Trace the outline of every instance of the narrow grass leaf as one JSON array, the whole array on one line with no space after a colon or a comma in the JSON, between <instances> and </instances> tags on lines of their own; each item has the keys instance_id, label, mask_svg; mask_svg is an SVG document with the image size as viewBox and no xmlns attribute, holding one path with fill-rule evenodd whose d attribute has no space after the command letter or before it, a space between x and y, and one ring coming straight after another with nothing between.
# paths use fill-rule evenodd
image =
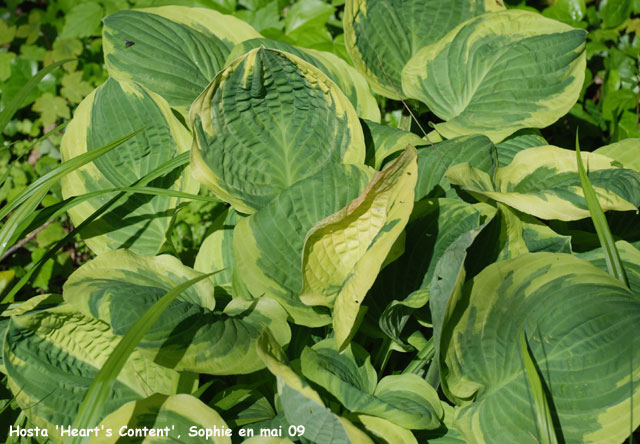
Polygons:
<instances>
[{"instance_id":1,"label":"narrow grass leaf","mask_svg":"<svg viewBox=\"0 0 640 444\"><path fill-rule=\"evenodd\" d=\"M588 176L582 161L579 144L578 136L576 133L576 154L577 158L578 172L586 201L598 238L602 247L609 274L613 277L619 280L629 287L628 280L618 251L607 221Z\"/></svg>"},{"instance_id":2,"label":"narrow grass leaf","mask_svg":"<svg viewBox=\"0 0 640 444\"><path fill-rule=\"evenodd\" d=\"M19 109L28 95L46 75L52 72L60 66L66 63L75 60L73 59L64 59L48 66L39 71L25 84L6 107L0 114L0 133L2 133L9 122L18 109Z\"/></svg>"},{"instance_id":3,"label":"narrow grass leaf","mask_svg":"<svg viewBox=\"0 0 640 444\"><path fill-rule=\"evenodd\" d=\"M58 250L68 243L75 235L80 233L84 229L91 223L127 196L131 192L121 192L93 213L84 221L48 250L42 258L33 265L4 297L0 303L4 303L12 300L20 289L28 282L30 278L46 261L55 256ZM189 152L185 152L160 166L136 182L131 186L142 186L146 185L157 178L166 174L179 167L186 165L189 161Z\"/></svg>"},{"instance_id":4,"label":"narrow grass leaf","mask_svg":"<svg viewBox=\"0 0 640 444\"><path fill-rule=\"evenodd\" d=\"M520 345L525 373L531 390L532 406L535 413L535 419L539 434L539 442L542 444L559 444L555 432L549 406L540 376L530 353L524 331L522 330L520 336Z\"/></svg>"},{"instance_id":5,"label":"narrow grass leaf","mask_svg":"<svg viewBox=\"0 0 640 444\"><path fill-rule=\"evenodd\" d=\"M118 344L99 372L89 388L79 409L73 428L80 429L88 429L94 427L100 422L103 409L110 393L112 384L116 379L127 360L147 331L170 304L185 290L202 279L206 279L214 273L209 273L184 282L168 292L151 307L131 328ZM89 437L74 436L68 439L66 444L79 444L89 442Z\"/></svg>"},{"instance_id":6,"label":"narrow grass leaf","mask_svg":"<svg viewBox=\"0 0 640 444\"><path fill-rule=\"evenodd\" d=\"M50 187L59 179L70 172L90 162L113 149L137 134L145 128L142 128L124 137L113 142L64 162L60 165L35 181L0 211L0 219L3 219L6 215L25 201L39 189Z\"/></svg>"}]
</instances>

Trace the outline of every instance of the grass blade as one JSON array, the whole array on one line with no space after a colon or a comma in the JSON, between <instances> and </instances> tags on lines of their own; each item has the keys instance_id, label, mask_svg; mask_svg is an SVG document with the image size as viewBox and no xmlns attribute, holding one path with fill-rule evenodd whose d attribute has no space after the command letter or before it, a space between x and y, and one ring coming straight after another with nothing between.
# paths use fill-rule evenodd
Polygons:
<instances>
[{"instance_id":1,"label":"grass blade","mask_svg":"<svg viewBox=\"0 0 640 444\"><path fill-rule=\"evenodd\" d=\"M37 191L43 188L52 186L59 179L70 172L79 168L120 145L140 132L145 128L143 128L113 142L68 160L46 174L39 178L30 185L12 201L0 210L0 220L28 199Z\"/></svg>"},{"instance_id":2,"label":"grass blade","mask_svg":"<svg viewBox=\"0 0 640 444\"><path fill-rule=\"evenodd\" d=\"M576 150L578 171L584 195L599 241L603 250L605 261L610 275L624 283L628 288L629 285L625 271L607 221L587 174L582 161L579 144L578 136L576 133Z\"/></svg>"},{"instance_id":3,"label":"grass blade","mask_svg":"<svg viewBox=\"0 0 640 444\"><path fill-rule=\"evenodd\" d=\"M51 73L60 66L76 59L66 59L54 63L42 69L31 78L20 90L13 98L6 107L0 114L0 133L2 133L6 126L17 111L21 106L29 94L47 74Z\"/></svg>"},{"instance_id":4,"label":"grass blade","mask_svg":"<svg viewBox=\"0 0 640 444\"><path fill-rule=\"evenodd\" d=\"M130 329L120 341L98 373L88 390L78 411L73 427L77 429L88 429L96 426L102 418L102 411L110 393L112 384L116 379L127 360L147 331L170 304L185 290L199 281L209 277L215 273L209 273L182 283L171 290L154 303ZM80 444L89 442L89 436L83 437L76 436L68 439L66 444Z\"/></svg>"},{"instance_id":5,"label":"grass blade","mask_svg":"<svg viewBox=\"0 0 640 444\"><path fill-rule=\"evenodd\" d=\"M29 269L4 297L0 303L4 303L12 300L20 289L27 283L32 275L41 268L46 261L54 257L58 250L68 243L76 234L80 233L91 223L127 196L131 192L121 192L97 210L52 247ZM170 160L136 182L131 186L144 186L159 177L187 164L189 161L190 152L185 152Z\"/></svg>"},{"instance_id":6,"label":"grass blade","mask_svg":"<svg viewBox=\"0 0 640 444\"><path fill-rule=\"evenodd\" d=\"M541 379L530 352L525 335L524 331L520 332L520 345L524 368L531 392L536 423L539 434L539 442L542 444L558 444L557 437L554 428L548 401Z\"/></svg>"},{"instance_id":7,"label":"grass blade","mask_svg":"<svg viewBox=\"0 0 640 444\"><path fill-rule=\"evenodd\" d=\"M0 258L6 252L10 242L14 238L14 234L23 221L35 209L45 196L49 189L62 177L68 173L88 163L118 146L142 130L138 130L116 141L94 150L90 151L65 162L35 181L29 186L17 197L0 211L0 220L16 208L18 208L0 230Z\"/></svg>"}]
</instances>

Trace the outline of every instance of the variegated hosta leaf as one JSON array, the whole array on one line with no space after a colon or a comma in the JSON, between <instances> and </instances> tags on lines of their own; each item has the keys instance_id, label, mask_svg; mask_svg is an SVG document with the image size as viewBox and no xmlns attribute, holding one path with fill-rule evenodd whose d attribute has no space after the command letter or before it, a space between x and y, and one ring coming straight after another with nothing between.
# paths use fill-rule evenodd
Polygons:
<instances>
[{"instance_id":1,"label":"variegated hosta leaf","mask_svg":"<svg viewBox=\"0 0 640 444\"><path fill-rule=\"evenodd\" d=\"M458 314L445 326L444 347L448 369L447 383L453 397L459 401L474 399L457 410L455 424L469 443L538 443L535 419L520 353L519 338L523 330L528 338L531 351L551 398L565 442L588 443L619 443L640 424L640 411L635 409L630 419L630 394L635 406L640 400L640 386L634 382L640 375L639 335L631 334L640 321L640 299L621 283L593 265L572 255L548 253L529 253L511 260L494 263L485 269L466 285L457 308Z\"/></svg>"},{"instance_id":2,"label":"variegated hosta leaf","mask_svg":"<svg viewBox=\"0 0 640 444\"><path fill-rule=\"evenodd\" d=\"M539 130L526 128L526 129L519 130L496 145L496 147L498 154L498 166L501 167L507 166L513 159L515 155L519 152L529 148L548 145L548 143L541 135Z\"/></svg>"},{"instance_id":3,"label":"variegated hosta leaf","mask_svg":"<svg viewBox=\"0 0 640 444\"><path fill-rule=\"evenodd\" d=\"M262 366L255 353L255 341L264 327L273 324L272 328L280 342L288 343L290 335L285 312L275 301L269 300L251 302L239 300L227 305L224 313L214 312L213 289L209 280L199 282L182 293L153 325L138 346L140 351L155 362L170 368L213 374L244 374L259 370ZM119 336L125 335L138 318L164 294L176 285L200 275L171 256L142 257L123 249L101 255L81 267L69 277L64 287L64 298L87 315L108 323L115 334Z\"/></svg>"},{"instance_id":4,"label":"variegated hosta leaf","mask_svg":"<svg viewBox=\"0 0 640 444\"><path fill-rule=\"evenodd\" d=\"M640 172L640 139L636 138L632 138L626 139L620 141L597 149L595 152L611 158L620 163L623 167L635 170Z\"/></svg>"},{"instance_id":5,"label":"variegated hosta leaf","mask_svg":"<svg viewBox=\"0 0 640 444\"><path fill-rule=\"evenodd\" d=\"M287 421L293 425L303 425L305 429L304 438L316 444L374 444L370 438L346 419L338 416L325 406L322 400L315 390L286 363L286 356L267 328L258 340L257 346L258 354L268 369L277 379L278 393Z\"/></svg>"},{"instance_id":6,"label":"variegated hosta leaf","mask_svg":"<svg viewBox=\"0 0 640 444\"><path fill-rule=\"evenodd\" d=\"M450 195L451 186L445 175L447 169L457 164L466 162L492 176L496 165L496 149L494 145L487 137L478 135L460 137L425 146L418 151L418 180L416 185L415 200L419 201L425 197L441 197Z\"/></svg>"},{"instance_id":7,"label":"variegated hosta leaf","mask_svg":"<svg viewBox=\"0 0 640 444\"><path fill-rule=\"evenodd\" d=\"M518 129L530 127L542 128L548 126L569 111L578 98L584 79L586 60L585 46L586 32L531 12L519 10L508 10L479 16L461 24L436 43L421 49L408 62L401 73L404 93L409 97L423 101L439 117L446 121L435 126L437 131L447 138L482 132L497 143Z\"/></svg>"},{"instance_id":8,"label":"variegated hosta leaf","mask_svg":"<svg viewBox=\"0 0 640 444\"><path fill-rule=\"evenodd\" d=\"M137 429L142 430L146 429L164 432L159 436L152 436L140 437L134 441L143 444L157 444L178 442L188 444L199 444L205 441L204 436L189 436L190 428L194 426L198 429L215 429L225 430L229 428L223 419L217 412L193 396L186 394L181 394L170 396L155 394L147 398L125 404L109 415L97 426L101 433L97 437L93 437L89 440L89 444L112 444L121 443L124 439L118 434L130 432ZM231 444L231 438L226 436L212 436L205 440L214 444ZM105 430L112 429L112 436L106 436Z\"/></svg>"},{"instance_id":9,"label":"variegated hosta leaf","mask_svg":"<svg viewBox=\"0 0 640 444\"><path fill-rule=\"evenodd\" d=\"M67 304L58 307L25 315L12 317L7 330L3 347L3 355L10 387L18 404L33 424L47 428L51 439L58 444L66 440L60 436L56 425L70 426L91 383L121 338L112 333L108 325L98 320L86 317ZM104 407L104 416L127 402L149 396L154 393L173 394L177 388L179 376L176 371L162 367L143 357L138 351L134 351L111 388L112 392Z\"/></svg>"},{"instance_id":10,"label":"variegated hosta leaf","mask_svg":"<svg viewBox=\"0 0 640 444\"><path fill-rule=\"evenodd\" d=\"M306 304L333 307L333 325L338 346L341 350L346 345L352 334L361 305L392 247L408 221L413 206L414 190L417 178L417 151L410 146L381 172L377 172L365 190L347 206L317 223L306 235L302 261L302 288L299 299Z\"/></svg>"},{"instance_id":11,"label":"variegated hosta leaf","mask_svg":"<svg viewBox=\"0 0 640 444\"><path fill-rule=\"evenodd\" d=\"M423 47L439 41L445 34L459 24L475 16L491 11L504 9L499 2L491 0L347 0L344 15L345 44L356 68L366 75L373 89L380 94L395 99L403 98L401 79L401 71L410 58Z\"/></svg>"},{"instance_id":12,"label":"variegated hosta leaf","mask_svg":"<svg viewBox=\"0 0 640 444\"><path fill-rule=\"evenodd\" d=\"M285 190L257 213L239 221L234 232L233 239L236 262L235 267L238 276L254 297L271 296L280 301L296 323L313 327L326 325L331 322L327 310L320 307L310 307L302 303L299 298L302 282L301 264L306 234L316 223L346 206L364 190L372 175L370 170L352 165L335 164Z\"/></svg>"},{"instance_id":13,"label":"variegated hosta leaf","mask_svg":"<svg viewBox=\"0 0 640 444\"><path fill-rule=\"evenodd\" d=\"M140 129L144 130L113 150L84 166L64 176L61 181L63 197L68 197L116 187L127 187L156 168L179 154L188 150L191 143L191 136L172 113L166 101L159 96L131 82L108 79L105 83L88 95L79 106L63 137L61 150L63 161L97 148ZM88 246L97 254L114 249L125 247L140 254L154 255L164 242L172 211L178 205L178 198L132 194L123 203L104 214L83 231L83 237ZM187 192L197 192L198 187L188 170L183 172L175 171L151 182L152 186ZM68 212L74 225L78 225L114 196L104 194L71 208Z\"/></svg>"},{"instance_id":14,"label":"variegated hosta leaf","mask_svg":"<svg viewBox=\"0 0 640 444\"><path fill-rule=\"evenodd\" d=\"M425 380L414 374L392 375L384 378L378 382L375 371L364 350L357 350L358 360L349 346L343 353L339 353L333 338L316 343L312 348L304 348L301 357L301 368L304 376L325 389L335 397L352 413L361 413L382 418L407 429L434 429L439 427L443 413L437 393Z\"/></svg>"},{"instance_id":15,"label":"variegated hosta leaf","mask_svg":"<svg viewBox=\"0 0 640 444\"><path fill-rule=\"evenodd\" d=\"M449 169L446 175L450 182L474 194L496 200L525 213L544 219L555 219L567 221L590 217L578 175L575 152L551 146L541 146L519 152L508 166L498 169L494 176L495 186L487 173L472 167L467 163L457 165ZM588 166L589 178L595 190L603 210L615 210L624 211L635 210L640 204L640 172L619 167L619 163L607 157L593 153L581 153L584 164Z\"/></svg>"},{"instance_id":16,"label":"variegated hosta leaf","mask_svg":"<svg viewBox=\"0 0 640 444\"><path fill-rule=\"evenodd\" d=\"M451 248L460 237L483 226L494 217L495 210L486 204L472 205L458 200L446 199L428 199L416 203L406 230L406 243L404 255L382 271L373 288L373 294L376 300L387 300L388 304L380 316L378 322L381 328L386 334L397 342L402 343L400 335L413 312L427 303L431 285L435 275L436 266L441 257Z\"/></svg>"},{"instance_id":17,"label":"variegated hosta leaf","mask_svg":"<svg viewBox=\"0 0 640 444\"><path fill-rule=\"evenodd\" d=\"M300 58L319 69L338 85L340 89L349 99L361 118L380 122L380 110L366 80L360 72L332 53L294 46L282 41L261 38L248 40L238 44L232 49L227 61L231 61L252 49L263 47L284 51Z\"/></svg>"},{"instance_id":18,"label":"variegated hosta leaf","mask_svg":"<svg viewBox=\"0 0 640 444\"><path fill-rule=\"evenodd\" d=\"M234 17L209 9L178 6L121 11L104 18L103 38L106 67L112 77L122 80L133 80L165 98L173 106L185 113L193 101L223 67L231 48L240 41L261 36L250 25Z\"/></svg>"},{"instance_id":19,"label":"variegated hosta leaf","mask_svg":"<svg viewBox=\"0 0 640 444\"><path fill-rule=\"evenodd\" d=\"M416 134L393 127L376 123L368 120L361 120L367 146L367 156L366 163L373 166L377 171L381 168L385 160L393 154L403 151L409 145L417 147L430 144Z\"/></svg>"},{"instance_id":20,"label":"variegated hosta leaf","mask_svg":"<svg viewBox=\"0 0 640 444\"><path fill-rule=\"evenodd\" d=\"M411 431L384 419L377 417L362 414L357 416L359 421L364 425L366 429L374 435L383 440L384 443L389 444L401 443L408 444L418 444L418 442Z\"/></svg>"},{"instance_id":21,"label":"variegated hosta leaf","mask_svg":"<svg viewBox=\"0 0 640 444\"><path fill-rule=\"evenodd\" d=\"M220 270L210 278L214 286L223 288L230 295L232 291L232 278L234 266L233 233L236 223L242 217L231 208L229 211L224 213L221 225L204 239L198 251L194 265L195 270L205 273L211 273Z\"/></svg>"},{"instance_id":22,"label":"variegated hosta leaf","mask_svg":"<svg viewBox=\"0 0 640 444\"><path fill-rule=\"evenodd\" d=\"M629 284L631 291L640 299L640 251L628 242L624 241L617 241L616 244ZM601 247L598 249L583 253L576 253L577 256L590 262L603 270L608 272L606 261Z\"/></svg>"},{"instance_id":23,"label":"variegated hosta leaf","mask_svg":"<svg viewBox=\"0 0 640 444\"><path fill-rule=\"evenodd\" d=\"M197 141L192 150L192 165L194 176L240 212L253 213L267 205L277 194L331 164L340 163L363 164L365 156L364 136L356 113L348 99L328 77L318 69L294 55L272 49L258 48L235 60L221 72L193 104L190 113L191 124Z\"/></svg>"}]
</instances>

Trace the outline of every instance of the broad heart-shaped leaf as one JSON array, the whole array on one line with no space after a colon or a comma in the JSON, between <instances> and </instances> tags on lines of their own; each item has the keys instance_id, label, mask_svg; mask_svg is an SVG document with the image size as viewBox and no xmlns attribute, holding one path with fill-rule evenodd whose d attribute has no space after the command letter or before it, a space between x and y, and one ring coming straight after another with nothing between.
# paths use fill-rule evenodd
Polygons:
<instances>
[{"instance_id":1,"label":"broad heart-shaped leaf","mask_svg":"<svg viewBox=\"0 0 640 444\"><path fill-rule=\"evenodd\" d=\"M408 145L412 145L417 148L424 145L428 145L428 142L417 135L413 133L389 126L363 119L361 120L365 137L365 141L367 148L367 154L366 163L378 170L383 166L385 159L394 154L403 151Z\"/></svg>"},{"instance_id":2,"label":"broad heart-shaped leaf","mask_svg":"<svg viewBox=\"0 0 640 444\"><path fill-rule=\"evenodd\" d=\"M519 152L508 166L498 169L494 175L495 187L488 174L472 167L467 163L457 165L449 169L446 174L449 181L478 196L483 196L506 204L525 213L544 219L555 219L567 221L590 217L578 175L575 152L551 146L541 146ZM590 180L595 190L603 210L615 210L624 211L635 210L640 204L640 172L619 167L619 163L599 154L591 153L581 153L584 164L588 166Z\"/></svg>"},{"instance_id":3,"label":"broad heart-shaped leaf","mask_svg":"<svg viewBox=\"0 0 640 444\"><path fill-rule=\"evenodd\" d=\"M109 415L98 425L98 429L102 431L111 429L113 433L109 436L103 432L97 436L90 439L89 444L115 444L123 440L119 433L133 433L137 430L144 430L145 426L149 431L147 437L139 437L136 442L147 444L175 443L177 441L188 444L198 444L205 441L204 436L190 436L190 428L214 430L213 429L225 430L230 429L221 416L214 410L195 397L187 394L180 394L169 396L155 394L147 398L125 404ZM231 444L231 438L227 436L213 436L205 440L215 444ZM154 429L154 436L149 432Z\"/></svg>"},{"instance_id":4,"label":"broad heart-shaped leaf","mask_svg":"<svg viewBox=\"0 0 640 444\"><path fill-rule=\"evenodd\" d=\"M374 444L370 438L346 419L338 416L325 406L322 400L316 391L286 363L286 356L267 328L258 339L257 348L260 357L268 369L277 379L278 394L287 420L292 425L303 425L305 429L304 438L316 444Z\"/></svg>"},{"instance_id":5,"label":"broad heart-shaped leaf","mask_svg":"<svg viewBox=\"0 0 640 444\"><path fill-rule=\"evenodd\" d=\"M210 278L214 286L223 288L230 295L232 291L232 279L234 264L233 237L233 233L236 223L241 217L238 213L231 209L222 215L224 218L221 225L204 239L201 245L195 260L194 269L204 273L209 273L221 270Z\"/></svg>"},{"instance_id":6,"label":"broad heart-shaped leaf","mask_svg":"<svg viewBox=\"0 0 640 444\"><path fill-rule=\"evenodd\" d=\"M640 356L636 351L640 345L640 336L631 333L640 321L640 297L593 265L572 255L548 253L532 253L490 265L466 285L451 322L445 326L443 347L450 372L447 376L448 388L458 401L474 399L457 411L455 424L469 443L538 443L535 423L522 362L519 358L519 336L523 329L529 340L532 355L548 390L565 442L588 443L620 443L640 422L640 412L635 409L631 419L629 409L632 394L634 406L640 399L640 386L632 381L640 372Z\"/></svg>"},{"instance_id":7,"label":"broad heart-shaped leaf","mask_svg":"<svg viewBox=\"0 0 640 444\"><path fill-rule=\"evenodd\" d=\"M231 61L252 49L263 47L279 50L292 54L300 58L319 69L338 85L340 89L349 99L361 118L380 122L380 110L365 78L354 68L332 53L294 46L282 41L261 38L244 41L234 47L227 60Z\"/></svg>"},{"instance_id":8,"label":"broad heart-shaped leaf","mask_svg":"<svg viewBox=\"0 0 640 444\"><path fill-rule=\"evenodd\" d=\"M625 168L633 169L640 172L640 139L637 138L633 139L625 139L615 143L598 148L595 152L601 154L619 162Z\"/></svg>"},{"instance_id":9,"label":"broad heart-shaped leaf","mask_svg":"<svg viewBox=\"0 0 640 444\"><path fill-rule=\"evenodd\" d=\"M423 101L444 123L436 124L435 129L446 138L481 132L497 142L519 129L529 127L546 127L568 112L578 98L584 79L586 60L585 46L586 32L546 18L536 13L518 10L508 10L479 16L460 25L435 44L422 48L405 66L402 73L403 90L408 97Z\"/></svg>"},{"instance_id":10,"label":"broad heart-shaped leaf","mask_svg":"<svg viewBox=\"0 0 640 444\"><path fill-rule=\"evenodd\" d=\"M410 58L424 46L437 42L448 32L462 22L485 12L504 9L499 3L491 0L347 0L343 22L345 33L345 45L357 69L366 75L373 89L380 94L395 99L403 98L401 82L401 71Z\"/></svg>"},{"instance_id":11,"label":"broad heart-shaped leaf","mask_svg":"<svg viewBox=\"0 0 640 444\"><path fill-rule=\"evenodd\" d=\"M296 184L284 191L257 213L239 221L234 232L233 239L236 263L235 270L238 276L254 297L268 296L273 297L280 301L296 323L312 327L326 325L331 322L328 310L321 307L309 307L300 301L299 296L302 285L302 269L301 264L306 234L316 223L346 206L364 190L372 175L370 170L353 165L334 164L325 168L318 173Z\"/></svg>"},{"instance_id":12,"label":"broad heart-shaped leaf","mask_svg":"<svg viewBox=\"0 0 640 444\"><path fill-rule=\"evenodd\" d=\"M306 304L333 307L333 324L338 348L342 349L350 340L361 305L392 247L408 221L413 205L415 184L417 179L417 151L409 145L402 154L382 171L376 173L366 189L346 207L317 223L306 235L302 261L302 275L303 279L300 300Z\"/></svg>"},{"instance_id":13,"label":"broad heart-shaped leaf","mask_svg":"<svg viewBox=\"0 0 640 444\"><path fill-rule=\"evenodd\" d=\"M486 204L478 204L472 205L462 201L450 199L427 199L416 203L406 230L405 252L400 258L385 268L377 279L372 290L375 301L385 301L387 305L379 317L378 323L383 331L397 342L401 343L400 334L408 321L409 317L416 309L424 306L428 301L429 292L435 273L437 263L446 252L460 237L473 230L477 230L495 216L495 210Z\"/></svg>"},{"instance_id":14,"label":"broad heart-shaped leaf","mask_svg":"<svg viewBox=\"0 0 640 444\"><path fill-rule=\"evenodd\" d=\"M119 341L118 337L112 334L107 324L84 316L67 304L51 309L12 317L7 329L2 352L10 387L18 403L33 424L47 428L51 439L58 444L64 441L55 425L68 426L72 423L85 394L92 381ZM173 394L178 386L178 372L162 367L142 357L136 350L124 366L112 388L112 393L105 406L104 415L115 410L125 403L157 393Z\"/></svg>"},{"instance_id":15,"label":"broad heart-shaped leaf","mask_svg":"<svg viewBox=\"0 0 640 444\"><path fill-rule=\"evenodd\" d=\"M628 242L618 240L615 244L620 256L629 284L631 291L640 296L640 251ZM577 256L590 262L605 271L608 271L602 248L583 253L576 253Z\"/></svg>"},{"instance_id":16,"label":"broad heart-shaped leaf","mask_svg":"<svg viewBox=\"0 0 640 444\"><path fill-rule=\"evenodd\" d=\"M356 113L348 99L328 77L317 68L291 54L266 48L258 48L235 60L221 72L193 104L189 114L196 141L192 150L192 166L194 177L213 190L219 198L230 203L238 211L251 214L266 206L277 194L332 163L363 164L365 157L364 137Z\"/></svg>"},{"instance_id":17,"label":"broad heart-shaped leaf","mask_svg":"<svg viewBox=\"0 0 640 444\"><path fill-rule=\"evenodd\" d=\"M408 444L418 444L418 442L411 431L384 419L367 415L358 415L358 419L365 427L372 434L382 439L387 444L401 443Z\"/></svg>"},{"instance_id":18,"label":"broad heart-shaped leaf","mask_svg":"<svg viewBox=\"0 0 640 444\"><path fill-rule=\"evenodd\" d=\"M231 48L240 41L261 36L251 26L232 16L224 15L210 9L170 6L146 9L121 11L104 18L103 39L106 66L111 76L123 80L133 80L165 98L171 106L185 113L193 101L223 67Z\"/></svg>"},{"instance_id":19,"label":"broad heart-shaped leaf","mask_svg":"<svg viewBox=\"0 0 640 444\"><path fill-rule=\"evenodd\" d=\"M451 186L445 175L447 169L456 164L467 162L474 167L486 172L487 174L492 175L496 166L496 147L487 137L478 135L460 137L440 142L434 145L425 146L418 150L418 180L416 185L415 200L419 201L425 197L440 197L449 196Z\"/></svg>"},{"instance_id":20,"label":"broad heart-shaped leaf","mask_svg":"<svg viewBox=\"0 0 640 444\"><path fill-rule=\"evenodd\" d=\"M262 365L255 353L255 341L265 327L272 324L272 329L281 343L288 343L290 335L285 312L275 301L267 299L253 302L240 300L232 301L222 314L214 310L213 289L209 280L204 280L194 285L181 294L153 325L138 346L139 351L155 362L170 368L210 374L245 374L261 369ZM176 258L166 255L154 257L138 256L126 250L117 250L99 256L81 267L70 276L64 287L63 297L86 315L99 319L109 324L114 334L118 336L124 336L139 317L146 311L164 294L179 284L201 274L182 265Z\"/></svg>"},{"instance_id":21,"label":"broad heart-shaped leaf","mask_svg":"<svg viewBox=\"0 0 640 444\"><path fill-rule=\"evenodd\" d=\"M425 380L414 374L393 375L388 376L377 382L375 371L368 358L360 365L349 346L343 353L338 353L334 339L329 339L316 344L311 348L304 348L301 357L301 368L304 376L325 389L335 397L352 413L361 413L382 418L408 429L434 429L439 427L443 413L437 393ZM366 354L360 350L359 355Z\"/></svg>"},{"instance_id":22,"label":"broad heart-shaped leaf","mask_svg":"<svg viewBox=\"0 0 640 444\"><path fill-rule=\"evenodd\" d=\"M529 148L548 145L548 143L542 136L539 130L527 128L519 130L496 145L496 147L498 154L498 164L500 168L508 165L512 161L514 156L519 152Z\"/></svg>"},{"instance_id":23,"label":"broad heart-shaped leaf","mask_svg":"<svg viewBox=\"0 0 640 444\"><path fill-rule=\"evenodd\" d=\"M99 147L119 137L123 137L137 130L144 129L116 149L63 177L61 181L63 198L118 187L127 187L162 164L190 148L191 136L172 113L164 99L134 83L110 79L83 100L76 112L63 137L61 153L64 161ZM180 200L175 197L134 194L127 198L122 204L100 217L83 234L86 244L97 254L114 249L125 247L140 254L154 255L164 242L171 215ZM198 184L192 179L188 169L181 173L177 170L150 183L151 186L192 193L197 192ZM92 198L68 210L71 219L76 227L117 193Z\"/></svg>"}]
</instances>

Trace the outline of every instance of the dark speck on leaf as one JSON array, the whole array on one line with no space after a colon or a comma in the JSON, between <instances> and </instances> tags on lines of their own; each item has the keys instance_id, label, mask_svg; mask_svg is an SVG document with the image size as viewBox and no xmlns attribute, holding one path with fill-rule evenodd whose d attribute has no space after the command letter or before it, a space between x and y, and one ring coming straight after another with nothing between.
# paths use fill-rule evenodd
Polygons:
<instances>
[{"instance_id":1,"label":"dark speck on leaf","mask_svg":"<svg viewBox=\"0 0 640 444\"><path fill-rule=\"evenodd\" d=\"M128 48L134 45L135 43L135 42L127 40L125 40L125 47Z\"/></svg>"}]
</instances>

